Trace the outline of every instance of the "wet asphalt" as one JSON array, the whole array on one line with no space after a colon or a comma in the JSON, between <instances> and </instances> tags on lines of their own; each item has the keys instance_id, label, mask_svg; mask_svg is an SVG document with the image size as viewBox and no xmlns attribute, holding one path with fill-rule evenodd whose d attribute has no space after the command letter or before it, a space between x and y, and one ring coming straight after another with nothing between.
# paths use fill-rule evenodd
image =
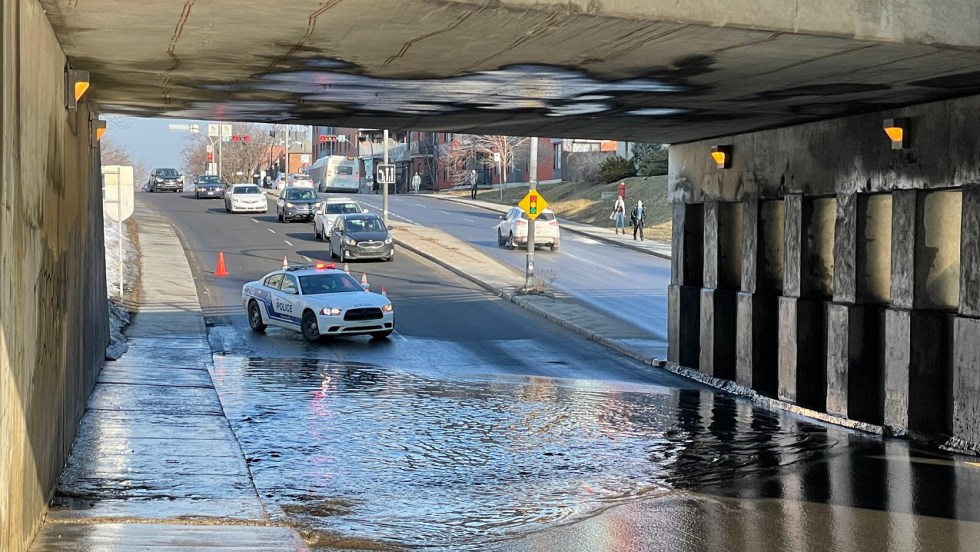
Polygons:
<instances>
[{"instance_id":1,"label":"wet asphalt","mask_svg":"<svg viewBox=\"0 0 980 552\"><path fill-rule=\"evenodd\" d=\"M907 443L811 422L787 413L775 413L623 357L495 297L469 281L402 251L393 263L352 263L353 274L367 273L373 288L385 287L396 306L396 333L391 339L345 338L310 345L290 331L250 332L239 304L241 284L276 268L285 254L292 262L325 257L306 224L282 225L269 216L226 215L219 203L173 195L140 197L174 221L188 250L207 321L212 358L211 376L225 416L240 444L252 481L267 510L298 529L312 546L327 549L540 550L976 550L980 537L980 465L967 457L912 448ZM208 273L218 251L224 252L232 276L221 280Z\"/></svg>"}]
</instances>

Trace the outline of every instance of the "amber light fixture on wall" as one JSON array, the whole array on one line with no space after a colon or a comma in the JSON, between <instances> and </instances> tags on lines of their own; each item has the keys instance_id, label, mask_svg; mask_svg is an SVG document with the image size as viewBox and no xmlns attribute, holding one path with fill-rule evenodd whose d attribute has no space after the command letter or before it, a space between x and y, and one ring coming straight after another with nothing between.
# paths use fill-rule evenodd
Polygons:
<instances>
[{"instance_id":1,"label":"amber light fixture on wall","mask_svg":"<svg viewBox=\"0 0 980 552\"><path fill-rule=\"evenodd\" d=\"M92 121L92 128L93 130L92 134L91 147L96 147L101 139L105 133L107 128L105 120L97 119Z\"/></svg>"},{"instance_id":2,"label":"amber light fixture on wall","mask_svg":"<svg viewBox=\"0 0 980 552\"><path fill-rule=\"evenodd\" d=\"M72 110L77 109L77 103L83 97L90 87L89 72L82 70L74 70L66 67L65 74L65 90L66 108Z\"/></svg>"},{"instance_id":3,"label":"amber light fixture on wall","mask_svg":"<svg viewBox=\"0 0 980 552\"><path fill-rule=\"evenodd\" d=\"M891 118L883 120L883 128L891 143L891 149L898 150L908 148L909 144L909 120L902 118Z\"/></svg>"},{"instance_id":4,"label":"amber light fixture on wall","mask_svg":"<svg viewBox=\"0 0 980 552\"><path fill-rule=\"evenodd\" d=\"M715 163L718 169L727 169L731 167L732 153L732 146L728 145L717 145L712 147L711 156Z\"/></svg>"}]
</instances>

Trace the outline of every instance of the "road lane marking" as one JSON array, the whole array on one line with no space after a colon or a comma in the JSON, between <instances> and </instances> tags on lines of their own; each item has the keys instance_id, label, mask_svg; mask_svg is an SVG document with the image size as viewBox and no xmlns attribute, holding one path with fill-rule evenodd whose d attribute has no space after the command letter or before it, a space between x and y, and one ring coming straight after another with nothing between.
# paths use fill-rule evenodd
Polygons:
<instances>
[{"instance_id":1,"label":"road lane marking","mask_svg":"<svg viewBox=\"0 0 980 552\"><path fill-rule=\"evenodd\" d=\"M414 204L419 207L427 207L426 205L421 203L415 202Z\"/></svg>"},{"instance_id":2,"label":"road lane marking","mask_svg":"<svg viewBox=\"0 0 980 552\"><path fill-rule=\"evenodd\" d=\"M293 245L292 243L287 240L284 240L284 241L288 246L292 247Z\"/></svg>"},{"instance_id":3,"label":"road lane marking","mask_svg":"<svg viewBox=\"0 0 980 552\"><path fill-rule=\"evenodd\" d=\"M314 262L313 259L310 258L306 256L303 256L304 259L306 259L306 261L311 263Z\"/></svg>"},{"instance_id":4,"label":"road lane marking","mask_svg":"<svg viewBox=\"0 0 980 552\"><path fill-rule=\"evenodd\" d=\"M260 223L260 221L256 219L253 218L252 221L258 224Z\"/></svg>"},{"instance_id":5,"label":"road lane marking","mask_svg":"<svg viewBox=\"0 0 980 552\"><path fill-rule=\"evenodd\" d=\"M474 223L477 221L463 217L463 220L467 222Z\"/></svg>"},{"instance_id":6,"label":"road lane marking","mask_svg":"<svg viewBox=\"0 0 980 552\"><path fill-rule=\"evenodd\" d=\"M276 233L276 231L270 228L267 228L267 230L274 234Z\"/></svg>"},{"instance_id":7,"label":"road lane marking","mask_svg":"<svg viewBox=\"0 0 980 552\"><path fill-rule=\"evenodd\" d=\"M584 263L599 267L613 272L621 276L625 276L625 273L617 270L607 265L605 265L588 260L569 253L566 251L564 251L565 256L570 257Z\"/></svg>"}]
</instances>

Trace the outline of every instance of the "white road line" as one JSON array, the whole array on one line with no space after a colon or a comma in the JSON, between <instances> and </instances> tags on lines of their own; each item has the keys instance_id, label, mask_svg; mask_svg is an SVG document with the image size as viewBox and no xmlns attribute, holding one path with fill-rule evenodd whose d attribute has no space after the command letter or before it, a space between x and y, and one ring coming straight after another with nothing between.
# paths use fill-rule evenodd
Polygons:
<instances>
[{"instance_id":1,"label":"white road line","mask_svg":"<svg viewBox=\"0 0 980 552\"><path fill-rule=\"evenodd\" d=\"M419 207L428 207L424 204L420 204L422 203L415 202L415 205Z\"/></svg>"},{"instance_id":2,"label":"white road line","mask_svg":"<svg viewBox=\"0 0 980 552\"><path fill-rule=\"evenodd\" d=\"M463 217L463 220L467 222L474 223L477 221Z\"/></svg>"},{"instance_id":3,"label":"white road line","mask_svg":"<svg viewBox=\"0 0 980 552\"><path fill-rule=\"evenodd\" d=\"M260 221L256 219L252 218L254 219L250 219L254 222L258 224L260 223Z\"/></svg>"},{"instance_id":4,"label":"white road line","mask_svg":"<svg viewBox=\"0 0 980 552\"><path fill-rule=\"evenodd\" d=\"M276 231L270 228L267 228L267 230L274 234L276 233Z\"/></svg>"},{"instance_id":5,"label":"white road line","mask_svg":"<svg viewBox=\"0 0 980 552\"><path fill-rule=\"evenodd\" d=\"M310 258L306 256L304 256L302 257L308 261L306 262L313 262L313 259Z\"/></svg>"},{"instance_id":6,"label":"white road line","mask_svg":"<svg viewBox=\"0 0 980 552\"><path fill-rule=\"evenodd\" d=\"M617 270L609 266L585 259L569 253L565 250L564 255L570 257L584 263L592 265L607 270L611 271L620 276L625 276L625 273Z\"/></svg>"},{"instance_id":7,"label":"white road line","mask_svg":"<svg viewBox=\"0 0 980 552\"><path fill-rule=\"evenodd\" d=\"M293 245L292 243L287 240L284 240L284 241L288 246L292 247Z\"/></svg>"}]
</instances>

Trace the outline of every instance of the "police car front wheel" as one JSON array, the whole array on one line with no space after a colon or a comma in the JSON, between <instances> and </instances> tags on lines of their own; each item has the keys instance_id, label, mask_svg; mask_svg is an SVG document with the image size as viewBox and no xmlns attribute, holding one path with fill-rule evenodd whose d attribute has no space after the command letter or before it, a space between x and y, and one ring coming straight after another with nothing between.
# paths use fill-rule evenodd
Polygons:
<instances>
[{"instance_id":1,"label":"police car front wheel","mask_svg":"<svg viewBox=\"0 0 980 552\"><path fill-rule=\"evenodd\" d=\"M249 316L249 323L252 330L258 332L263 332L267 326L263 322L260 308L255 300L249 302L248 310Z\"/></svg>"}]
</instances>

